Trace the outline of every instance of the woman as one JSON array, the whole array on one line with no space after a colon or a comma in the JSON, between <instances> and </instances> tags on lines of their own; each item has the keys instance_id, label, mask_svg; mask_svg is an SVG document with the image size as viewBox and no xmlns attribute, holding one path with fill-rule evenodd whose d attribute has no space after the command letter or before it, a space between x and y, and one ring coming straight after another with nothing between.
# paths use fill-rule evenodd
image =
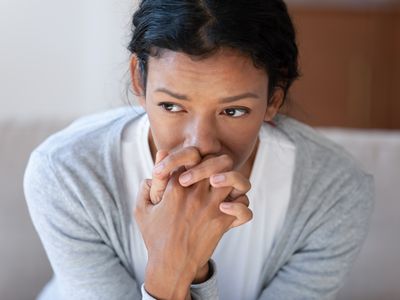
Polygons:
<instances>
[{"instance_id":1,"label":"woman","mask_svg":"<svg viewBox=\"0 0 400 300\"><path fill-rule=\"evenodd\" d=\"M282 0L254 1L165 1L143 0L133 18L133 35L130 43L132 86L142 108L122 108L83 118L48 139L32 153L24 178L24 190L32 218L54 270L54 277L39 296L43 299L332 299L341 287L366 235L373 199L373 177L365 173L343 149L323 138L306 125L279 113L292 83L298 76L295 32L286 7Z\"/></svg>"}]
</instances>

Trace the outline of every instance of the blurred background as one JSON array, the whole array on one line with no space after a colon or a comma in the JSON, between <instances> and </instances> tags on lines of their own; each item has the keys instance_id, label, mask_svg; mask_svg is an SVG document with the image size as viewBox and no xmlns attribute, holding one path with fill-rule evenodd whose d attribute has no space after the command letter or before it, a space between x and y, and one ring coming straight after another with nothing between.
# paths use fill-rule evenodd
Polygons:
<instances>
[{"instance_id":1,"label":"blurred background","mask_svg":"<svg viewBox=\"0 0 400 300\"><path fill-rule=\"evenodd\" d=\"M48 0L0 0L0 254L0 299L9 300L33 299L51 275L51 269L30 220L23 196L22 185L23 172L31 151L48 136L64 127L77 117L117 107L132 101L132 96L126 93L129 83L129 54L126 48L130 38L131 18L137 1L113 0L52 1ZM286 0L297 29L302 78L293 85L290 105L282 111L312 126L325 135L338 143L355 156L366 170L375 176L377 198L369 236L338 299L400 299L400 149L400 0Z\"/></svg>"}]
</instances>

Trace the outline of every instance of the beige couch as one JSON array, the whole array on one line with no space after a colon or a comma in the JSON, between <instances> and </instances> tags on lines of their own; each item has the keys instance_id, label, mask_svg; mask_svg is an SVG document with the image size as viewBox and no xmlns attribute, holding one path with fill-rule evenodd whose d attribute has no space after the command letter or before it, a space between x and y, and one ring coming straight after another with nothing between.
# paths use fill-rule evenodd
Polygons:
<instances>
[{"instance_id":1,"label":"beige couch","mask_svg":"<svg viewBox=\"0 0 400 300\"><path fill-rule=\"evenodd\" d=\"M338 299L400 299L400 179L400 132L370 131L361 131L338 129L318 129L324 134L341 144L358 158L367 170L375 175L377 198L375 211L369 236L360 256L346 285ZM0 299L9 300L33 299L51 275L51 269L30 220L23 196L22 183L24 169L31 150L49 135L65 126L69 121L52 120L23 122L11 121L0 121L0 138L1 142L0 157Z\"/></svg>"}]
</instances>

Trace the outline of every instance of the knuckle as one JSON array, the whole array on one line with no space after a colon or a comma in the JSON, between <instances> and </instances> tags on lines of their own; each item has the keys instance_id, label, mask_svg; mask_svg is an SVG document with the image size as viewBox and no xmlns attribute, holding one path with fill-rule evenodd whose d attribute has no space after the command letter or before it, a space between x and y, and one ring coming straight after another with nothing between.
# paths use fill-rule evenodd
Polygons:
<instances>
[{"instance_id":1,"label":"knuckle","mask_svg":"<svg viewBox=\"0 0 400 300\"><path fill-rule=\"evenodd\" d=\"M249 209L243 205L245 204L240 203L236 203L235 206L236 215L238 219L243 220L247 218L247 213L246 209Z\"/></svg>"},{"instance_id":2,"label":"knuckle","mask_svg":"<svg viewBox=\"0 0 400 300\"><path fill-rule=\"evenodd\" d=\"M225 165L229 168L232 168L233 166L233 160L229 155L225 154L224 154L220 156L222 157L221 158L224 164Z\"/></svg>"},{"instance_id":3,"label":"knuckle","mask_svg":"<svg viewBox=\"0 0 400 300\"><path fill-rule=\"evenodd\" d=\"M197 148L193 146L189 146L185 148L185 150L188 156L189 156L193 159L201 160L200 159L200 154Z\"/></svg>"},{"instance_id":4,"label":"knuckle","mask_svg":"<svg viewBox=\"0 0 400 300\"><path fill-rule=\"evenodd\" d=\"M248 207L250 203L248 198L249 197L245 196L243 198L243 204L247 206Z\"/></svg>"},{"instance_id":5,"label":"knuckle","mask_svg":"<svg viewBox=\"0 0 400 300\"><path fill-rule=\"evenodd\" d=\"M156 172L153 168L152 175L153 179L159 179L159 180L163 179L165 175L161 172L162 173L156 173Z\"/></svg>"},{"instance_id":6,"label":"knuckle","mask_svg":"<svg viewBox=\"0 0 400 300\"><path fill-rule=\"evenodd\" d=\"M192 173L195 177L199 178L203 178L204 175L211 172L211 171L208 164L204 163L201 163L193 168L193 173Z\"/></svg>"},{"instance_id":7,"label":"knuckle","mask_svg":"<svg viewBox=\"0 0 400 300\"><path fill-rule=\"evenodd\" d=\"M165 163L166 165L175 164L177 162L178 158L178 154L175 152L171 153L166 159L165 157Z\"/></svg>"},{"instance_id":8,"label":"knuckle","mask_svg":"<svg viewBox=\"0 0 400 300\"><path fill-rule=\"evenodd\" d=\"M252 186L250 181L248 180L246 180L246 191L249 191L250 190Z\"/></svg>"},{"instance_id":9,"label":"knuckle","mask_svg":"<svg viewBox=\"0 0 400 300\"><path fill-rule=\"evenodd\" d=\"M252 210L251 210L247 208L246 221L247 222L253 219L253 214Z\"/></svg>"},{"instance_id":10,"label":"knuckle","mask_svg":"<svg viewBox=\"0 0 400 300\"><path fill-rule=\"evenodd\" d=\"M159 204L157 203L161 202L162 198L162 194L158 192L154 192L154 194L153 192L150 198L152 203L155 204Z\"/></svg>"},{"instance_id":11,"label":"knuckle","mask_svg":"<svg viewBox=\"0 0 400 300\"><path fill-rule=\"evenodd\" d=\"M251 185L250 181L246 178L238 171L232 171L232 176L235 181L240 183L241 189L247 192L248 191L251 189Z\"/></svg>"},{"instance_id":12,"label":"knuckle","mask_svg":"<svg viewBox=\"0 0 400 300\"><path fill-rule=\"evenodd\" d=\"M212 160L216 158L217 156L214 154L208 154L203 157L203 161Z\"/></svg>"},{"instance_id":13,"label":"knuckle","mask_svg":"<svg viewBox=\"0 0 400 300\"><path fill-rule=\"evenodd\" d=\"M246 182L243 183L241 187L243 193L248 193L246 192L250 191L251 187L251 184L250 183L246 181Z\"/></svg>"},{"instance_id":14,"label":"knuckle","mask_svg":"<svg viewBox=\"0 0 400 300\"><path fill-rule=\"evenodd\" d=\"M240 182L240 183L244 190L249 190L251 188L251 184L248 178L247 178L242 174L238 171L234 171L234 177L236 181Z\"/></svg>"},{"instance_id":15,"label":"knuckle","mask_svg":"<svg viewBox=\"0 0 400 300\"><path fill-rule=\"evenodd\" d=\"M244 186L249 187L251 184L249 180L241 173L240 172L235 170L236 171L232 171L232 175L235 180L241 182Z\"/></svg>"}]
</instances>

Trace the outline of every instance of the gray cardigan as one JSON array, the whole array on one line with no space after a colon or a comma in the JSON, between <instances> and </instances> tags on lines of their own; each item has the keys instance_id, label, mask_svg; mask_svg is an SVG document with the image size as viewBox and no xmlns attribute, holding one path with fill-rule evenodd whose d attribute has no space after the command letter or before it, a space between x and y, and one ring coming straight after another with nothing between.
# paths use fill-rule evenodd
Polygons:
<instances>
[{"instance_id":1,"label":"gray cardigan","mask_svg":"<svg viewBox=\"0 0 400 300\"><path fill-rule=\"evenodd\" d=\"M42 294L42 299L141 299L141 289L133 274L129 229L131 215L124 190L124 180L121 156L121 134L126 125L144 111L138 108L122 107L79 119L63 130L53 135L35 149L31 155L24 175L24 190L32 220L43 244L55 275ZM310 127L279 113L274 119L277 128L289 137L296 146L296 160L290 201L283 227L263 268L262 289L259 294L259 299L332 299L340 288L366 236L373 205L374 191L372 175L366 173L344 149L321 136ZM205 299L218 293L215 280L193 288L192 292L195 298Z\"/></svg>"}]
</instances>

